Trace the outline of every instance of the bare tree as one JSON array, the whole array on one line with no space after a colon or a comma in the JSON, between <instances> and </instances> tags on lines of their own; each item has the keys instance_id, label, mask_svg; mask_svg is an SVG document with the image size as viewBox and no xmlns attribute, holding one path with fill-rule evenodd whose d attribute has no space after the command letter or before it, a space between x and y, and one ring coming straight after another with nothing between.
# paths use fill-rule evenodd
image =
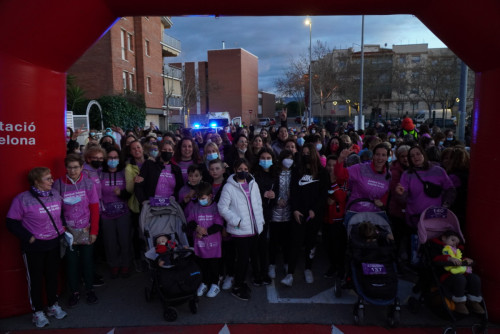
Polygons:
<instances>
[{"instance_id":1,"label":"bare tree","mask_svg":"<svg viewBox=\"0 0 500 334\"><path fill-rule=\"evenodd\" d=\"M299 56L299 57L290 59L290 63L289 67L285 72L283 76L275 80L274 84L278 93L283 96L287 96L292 97L298 102L299 106L299 115L302 116L302 112L301 107L304 103L304 99L305 95L304 92L305 88L308 83L308 59L304 56Z\"/></svg>"}]
</instances>

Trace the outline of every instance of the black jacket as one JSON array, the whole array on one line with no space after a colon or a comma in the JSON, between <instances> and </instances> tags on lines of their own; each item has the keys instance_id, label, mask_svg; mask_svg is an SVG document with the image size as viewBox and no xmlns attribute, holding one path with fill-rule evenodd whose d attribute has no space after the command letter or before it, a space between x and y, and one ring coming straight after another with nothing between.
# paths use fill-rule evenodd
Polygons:
<instances>
[{"instance_id":1,"label":"black jacket","mask_svg":"<svg viewBox=\"0 0 500 334\"><path fill-rule=\"evenodd\" d=\"M140 204L144 201L149 199L150 197L154 197L159 177L163 169L165 168L163 162L158 159L156 161L148 160L145 161L140 171L139 176L143 177L144 181L140 183L136 183L134 189L135 194ZM174 190L174 195L177 199L179 191L184 184L184 183L180 167L176 165L171 163L171 170L174 175L176 184Z\"/></svg>"}]
</instances>

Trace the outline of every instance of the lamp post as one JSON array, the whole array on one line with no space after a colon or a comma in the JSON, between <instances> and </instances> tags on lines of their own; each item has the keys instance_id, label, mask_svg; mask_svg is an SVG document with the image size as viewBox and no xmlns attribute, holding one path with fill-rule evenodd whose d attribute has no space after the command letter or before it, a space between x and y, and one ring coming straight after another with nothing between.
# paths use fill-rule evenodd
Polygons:
<instances>
[{"instance_id":1,"label":"lamp post","mask_svg":"<svg viewBox=\"0 0 500 334\"><path fill-rule=\"evenodd\" d=\"M350 102L352 102L348 99L347 101L346 99L346 102L348 106L348 114L350 120L351 117L351 106Z\"/></svg>"},{"instance_id":2,"label":"lamp post","mask_svg":"<svg viewBox=\"0 0 500 334\"><path fill-rule=\"evenodd\" d=\"M308 128L310 124L310 118L312 114L312 22L310 18L311 17L307 17L304 23L309 26L309 79L309 99L308 114L306 120L306 124Z\"/></svg>"}]
</instances>

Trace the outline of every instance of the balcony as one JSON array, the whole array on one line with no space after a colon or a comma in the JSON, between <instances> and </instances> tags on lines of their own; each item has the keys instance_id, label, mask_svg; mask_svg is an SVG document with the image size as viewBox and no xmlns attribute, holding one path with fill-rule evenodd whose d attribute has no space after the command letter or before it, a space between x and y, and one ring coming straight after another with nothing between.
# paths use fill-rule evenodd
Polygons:
<instances>
[{"instance_id":1,"label":"balcony","mask_svg":"<svg viewBox=\"0 0 500 334\"><path fill-rule=\"evenodd\" d=\"M178 56L181 52L181 42L178 40L164 33L163 38L161 42L162 48L162 56L165 57L174 57Z\"/></svg>"},{"instance_id":2,"label":"balcony","mask_svg":"<svg viewBox=\"0 0 500 334\"><path fill-rule=\"evenodd\" d=\"M170 96L169 98L165 97L164 98L164 106L167 107L167 105L169 109L181 109L182 107L182 97L178 96Z\"/></svg>"},{"instance_id":3,"label":"balcony","mask_svg":"<svg viewBox=\"0 0 500 334\"><path fill-rule=\"evenodd\" d=\"M178 68L170 66L171 65L165 64L164 67L163 72L163 76L168 78L173 79L182 80L182 70Z\"/></svg>"}]
</instances>

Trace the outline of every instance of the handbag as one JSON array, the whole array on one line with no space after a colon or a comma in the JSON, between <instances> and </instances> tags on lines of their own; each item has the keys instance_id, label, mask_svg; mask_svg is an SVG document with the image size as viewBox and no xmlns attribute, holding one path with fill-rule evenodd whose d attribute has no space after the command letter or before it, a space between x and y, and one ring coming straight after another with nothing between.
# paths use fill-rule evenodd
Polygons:
<instances>
[{"instance_id":1,"label":"handbag","mask_svg":"<svg viewBox=\"0 0 500 334\"><path fill-rule=\"evenodd\" d=\"M66 252L66 248L69 246L66 240L66 238L62 237L59 231L51 214L45 205L40 199L38 196L34 196L46 211L52 223L55 230L56 230L60 243L60 257L63 258Z\"/></svg>"},{"instance_id":2,"label":"handbag","mask_svg":"<svg viewBox=\"0 0 500 334\"><path fill-rule=\"evenodd\" d=\"M90 229L88 228L74 228L67 226L67 230L73 235L73 244L78 245L86 245L90 244Z\"/></svg>"},{"instance_id":3,"label":"handbag","mask_svg":"<svg viewBox=\"0 0 500 334\"><path fill-rule=\"evenodd\" d=\"M425 181L422 180L419 175L417 171L415 171L415 173L417 177L423 185L424 193L428 196L432 198L436 198L440 196L442 193L443 188L441 186L431 182Z\"/></svg>"}]
</instances>

